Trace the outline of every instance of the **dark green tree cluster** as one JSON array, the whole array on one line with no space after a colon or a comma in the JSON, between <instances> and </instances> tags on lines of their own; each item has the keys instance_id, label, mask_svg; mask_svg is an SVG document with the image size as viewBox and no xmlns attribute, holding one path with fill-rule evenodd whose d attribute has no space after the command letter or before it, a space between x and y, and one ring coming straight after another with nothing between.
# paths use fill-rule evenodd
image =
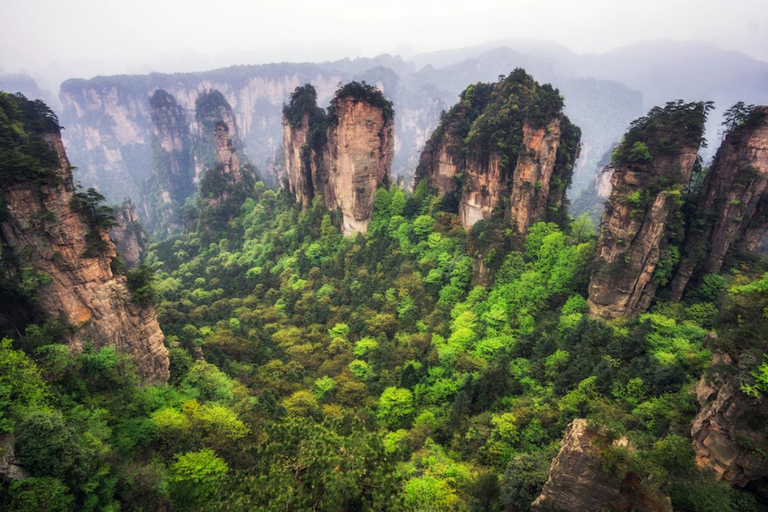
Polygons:
<instances>
[{"instance_id":1,"label":"dark green tree cluster","mask_svg":"<svg viewBox=\"0 0 768 512\"><path fill-rule=\"evenodd\" d=\"M362 82L352 81L338 88L334 96L328 109L329 122L333 124L337 123L337 110L339 101L346 98L351 98L358 101L362 101L381 110L383 118L385 123L394 118L394 111L392 102L387 99L382 92L372 85Z\"/></svg>"},{"instance_id":2,"label":"dark green tree cluster","mask_svg":"<svg viewBox=\"0 0 768 512\"><path fill-rule=\"evenodd\" d=\"M43 138L46 134L57 134L60 129L57 117L49 107L39 100L29 100L21 94L12 94L0 91L0 181L7 183L19 181L38 181L49 182L56 177L55 171L59 164L57 154Z\"/></svg>"},{"instance_id":3,"label":"dark green tree cluster","mask_svg":"<svg viewBox=\"0 0 768 512\"><path fill-rule=\"evenodd\" d=\"M700 141L704 146L703 137L707 115L714 107L713 102L697 102L685 103L683 100L669 102L663 107L653 107L648 114L632 122L620 145L613 152L613 164L623 166L640 166L652 162L655 157L662 156L678 151L681 146L689 146L698 147Z\"/></svg>"}]
</instances>

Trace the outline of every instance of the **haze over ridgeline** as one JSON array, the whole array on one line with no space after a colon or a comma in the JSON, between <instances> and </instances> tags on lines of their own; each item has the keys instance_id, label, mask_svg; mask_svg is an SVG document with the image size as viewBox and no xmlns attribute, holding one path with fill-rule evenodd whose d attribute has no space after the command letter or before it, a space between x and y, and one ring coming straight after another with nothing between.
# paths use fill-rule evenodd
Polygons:
<instances>
[{"instance_id":1,"label":"haze over ridgeline","mask_svg":"<svg viewBox=\"0 0 768 512\"><path fill-rule=\"evenodd\" d=\"M372 58L345 59L312 64L253 65L225 68L215 59L195 63L199 69L215 69L191 73L103 77L89 80L67 80L58 97L26 76L0 76L0 89L22 92L30 97L43 99L60 113L70 157L78 168L76 176L86 185L96 185L113 203L129 196L139 205L139 190L151 172L151 135L153 130L147 99L157 89L175 89L182 108L191 113L197 92L211 87L221 89L231 104L246 148L253 162L270 180L281 151L282 129L280 111L294 87L317 80L319 100L327 103L339 81L364 80L380 87L401 114L395 126L397 140L392 173L409 179L414 173L422 147L438 123L440 112L453 106L459 93L471 82L492 81L520 66L542 83L551 82L565 98L565 112L582 131L582 146L569 196L573 202L586 189L591 189L599 164L621 137L630 121L656 105L680 98L690 101L715 101L716 109L709 118L705 135L708 141L717 142L722 111L737 101L755 104L768 104L768 64L741 53L722 49L710 43L661 40L644 42L600 54L578 54L553 41L508 39L455 49L416 54L409 58L385 54ZM115 106L109 107L106 100L113 85L118 93ZM84 112L112 119L96 126ZM701 150L706 160L713 155L715 144ZM92 134L99 131L98 143L86 140L86 133ZM229 62L249 62L246 58Z\"/></svg>"}]
</instances>

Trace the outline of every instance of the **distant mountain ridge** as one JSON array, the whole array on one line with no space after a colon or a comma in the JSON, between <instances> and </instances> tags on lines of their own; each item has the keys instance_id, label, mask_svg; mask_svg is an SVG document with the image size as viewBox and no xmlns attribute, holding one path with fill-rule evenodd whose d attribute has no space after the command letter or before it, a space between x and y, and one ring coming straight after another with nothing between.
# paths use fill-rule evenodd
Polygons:
<instances>
[{"instance_id":1,"label":"distant mountain ridge","mask_svg":"<svg viewBox=\"0 0 768 512\"><path fill-rule=\"evenodd\" d=\"M296 86L311 82L318 88L318 100L325 104L339 84L358 79L378 86L395 105L395 153L392 174L410 180L424 144L438 124L441 112L454 104L459 93L472 83L492 81L520 66L541 83L551 82L565 96L565 113L583 130L582 149L569 195L572 199L592 186L600 158L620 139L630 121L652 107L679 98L687 101L710 100L717 102L704 135L713 144L701 151L706 159L711 157L717 144L721 112L737 101L759 104L768 103L768 64L738 52L723 50L709 43L660 40L644 42L599 54L578 54L553 41L509 39L461 48L419 54L407 59L387 54L371 58L346 59L317 63L282 63L234 66L202 72L111 76L66 80L61 86L61 118L70 156L79 170L75 174L84 184L97 186L114 203L128 196L140 203L139 183L148 175L151 157L151 124L147 99L158 88L167 89L185 110L194 131L194 100L201 91L212 88L220 89L232 106L249 156L267 179L283 168L281 107ZM33 92L27 87L26 95L46 99L44 91ZM0 79L0 88L13 88L7 83Z\"/></svg>"}]
</instances>

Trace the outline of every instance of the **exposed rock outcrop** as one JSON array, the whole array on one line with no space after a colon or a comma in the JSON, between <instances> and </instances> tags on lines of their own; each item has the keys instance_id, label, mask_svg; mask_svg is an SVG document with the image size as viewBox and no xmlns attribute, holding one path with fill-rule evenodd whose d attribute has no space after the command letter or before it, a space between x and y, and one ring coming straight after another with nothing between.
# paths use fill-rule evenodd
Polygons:
<instances>
[{"instance_id":1,"label":"exposed rock outcrop","mask_svg":"<svg viewBox=\"0 0 768 512\"><path fill-rule=\"evenodd\" d=\"M15 438L11 433L0 434L0 479L6 482L10 482L18 480L24 480L30 478L29 473L22 466L18 465L15 453Z\"/></svg>"},{"instance_id":2,"label":"exposed rock outcrop","mask_svg":"<svg viewBox=\"0 0 768 512\"><path fill-rule=\"evenodd\" d=\"M288 119L284 119L283 123L284 131L284 147L288 188L294 195L297 201L305 207L309 205L314 195L314 189L312 178L318 173L315 164L315 153L309 146L309 114L303 114L300 126L293 127Z\"/></svg>"},{"instance_id":3,"label":"exposed rock outcrop","mask_svg":"<svg viewBox=\"0 0 768 512\"><path fill-rule=\"evenodd\" d=\"M253 172L242 148L242 143L238 136L237 125L230 106L222 94L215 90L201 94L196 103L196 116L199 134L198 153L196 157L196 165L197 173L200 178L200 190L204 203L209 207L221 205L242 189L250 191L254 182ZM241 160L247 165L241 165Z\"/></svg>"},{"instance_id":4,"label":"exposed rock outcrop","mask_svg":"<svg viewBox=\"0 0 768 512\"><path fill-rule=\"evenodd\" d=\"M741 392L738 374L732 371L718 371L718 365L739 366L738 362L726 354L719 353L714 355L712 364L715 371L711 377L704 375L694 390L699 403L700 409L693 421L691 432L693 439L697 462L700 466L712 469L720 480L734 486L744 487L752 481L768 477L768 459L765 455L768 450L768 402L752 399Z\"/></svg>"},{"instance_id":5,"label":"exposed rock outcrop","mask_svg":"<svg viewBox=\"0 0 768 512\"><path fill-rule=\"evenodd\" d=\"M140 223L136 212L136 208L130 200L126 200L123 204L115 209L115 215L116 225L112 227L111 235L115 243L117 251L127 267L132 268L139 266L141 255L144 251L149 243L149 238Z\"/></svg>"},{"instance_id":6,"label":"exposed rock outcrop","mask_svg":"<svg viewBox=\"0 0 768 512\"><path fill-rule=\"evenodd\" d=\"M47 127L39 136L46 144L39 146L39 152L51 147L57 163L36 179L23 178L0 181L4 210L0 224L3 252L3 271L6 282L27 283L22 292L27 295L34 293L33 305L44 321L60 320L73 329L67 335L67 342L76 352L90 343L97 347L111 345L133 357L141 376L152 382L165 382L169 375L168 353L163 343L164 337L159 327L154 308L133 303L125 276L113 274L110 264L117 254L104 224L94 224L94 206L75 196L70 165L57 128Z\"/></svg>"},{"instance_id":7,"label":"exposed rock outcrop","mask_svg":"<svg viewBox=\"0 0 768 512\"><path fill-rule=\"evenodd\" d=\"M332 103L333 113L327 136L327 143L324 154L330 187L321 187L328 208L338 208L342 213L342 232L347 235L366 231L372 215L376 189L388 180L394 153L394 123L391 113L387 115L384 109L352 94L337 94Z\"/></svg>"},{"instance_id":8,"label":"exposed rock outcrop","mask_svg":"<svg viewBox=\"0 0 768 512\"><path fill-rule=\"evenodd\" d=\"M598 266L591 279L589 289L589 308L591 316L607 319L634 317L648 309L662 276L654 275L661 260L670 257L667 253L667 243L672 233L682 233L682 218L679 212L683 188L690 180L701 141L709 104L676 102L668 104L665 108L655 108L645 117L635 121L614 155L611 197L603 213L597 248Z\"/></svg>"},{"instance_id":9,"label":"exposed rock outcrop","mask_svg":"<svg viewBox=\"0 0 768 512\"><path fill-rule=\"evenodd\" d=\"M532 503L532 511L582 512L586 511L605 512L619 510L641 512L672 512L671 500L659 492L652 493L643 488L641 477L633 472L622 475L604 470L599 448L596 441L608 442L600 434L588 430L586 419L576 419L571 424L564 435L559 453L553 461L550 470L550 475L542 490L541 495ZM629 446L626 437L612 442L616 445Z\"/></svg>"},{"instance_id":10,"label":"exposed rock outcrop","mask_svg":"<svg viewBox=\"0 0 768 512\"><path fill-rule=\"evenodd\" d=\"M146 225L157 237L161 238L182 232L182 208L186 199L195 192L195 165L193 151L193 141L185 110L179 106L174 97L164 90L158 89L149 99L153 129L151 174L142 186L142 211Z\"/></svg>"},{"instance_id":11,"label":"exposed rock outcrop","mask_svg":"<svg viewBox=\"0 0 768 512\"><path fill-rule=\"evenodd\" d=\"M700 276L719 271L727 255L735 250L742 249L753 253L758 249L768 226L768 106L761 106L753 109L746 119L726 136L704 181L694 217L687 232L683 258L671 286L671 300L680 301L690 278L696 273Z\"/></svg>"},{"instance_id":12,"label":"exposed rock outcrop","mask_svg":"<svg viewBox=\"0 0 768 512\"><path fill-rule=\"evenodd\" d=\"M574 163L578 155L580 132L562 113L563 102L557 91L548 84L541 86L522 70L518 69L497 84L474 84L462 93L461 100L445 117L426 145L416 172L416 182L426 180L439 196L458 194L458 214L463 226L468 229L479 220L488 219L496 209L508 203L504 213L521 234L525 234L532 223L547 220L563 220L565 213L565 191L570 183Z\"/></svg>"},{"instance_id":13,"label":"exposed rock outcrop","mask_svg":"<svg viewBox=\"0 0 768 512\"><path fill-rule=\"evenodd\" d=\"M282 143L280 127L282 104L298 85L313 80L325 101L331 97L336 85L347 76L339 71L303 64L282 64L278 65L248 66L198 73L164 74L100 77L89 80L72 79L62 84L60 96L63 105L62 120L67 129L64 134L70 156L78 164L77 179L88 185L95 185L113 204L127 195L140 205L141 184L151 173L153 138L152 110L147 100L157 88L167 91L185 112L194 112L196 99L202 91L214 89L222 92L232 108L241 136L249 148L252 159L261 165L274 157ZM190 120L192 133L196 132L194 120Z\"/></svg>"},{"instance_id":14,"label":"exposed rock outcrop","mask_svg":"<svg viewBox=\"0 0 768 512\"><path fill-rule=\"evenodd\" d=\"M322 196L327 208L340 210L342 214L342 232L347 235L366 231L372 215L376 189L389 181L394 149L394 125L392 105L378 90L364 83L351 82L340 89L332 100L327 118L317 111L315 90L309 85L297 89L292 96L291 102L284 110L284 144L289 188L303 205L308 205L316 194Z\"/></svg>"}]
</instances>

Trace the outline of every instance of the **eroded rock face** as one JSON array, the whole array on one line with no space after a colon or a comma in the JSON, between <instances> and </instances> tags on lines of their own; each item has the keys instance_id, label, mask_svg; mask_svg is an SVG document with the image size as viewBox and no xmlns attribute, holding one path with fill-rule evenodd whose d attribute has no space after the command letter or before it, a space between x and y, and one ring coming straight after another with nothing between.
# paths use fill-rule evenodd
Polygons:
<instances>
[{"instance_id":1,"label":"eroded rock face","mask_svg":"<svg viewBox=\"0 0 768 512\"><path fill-rule=\"evenodd\" d=\"M18 480L25 480L30 478L28 471L18 464L15 453L15 438L11 433L0 434L0 479L6 482L10 482Z\"/></svg>"},{"instance_id":2,"label":"eroded rock face","mask_svg":"<svg viewBox=\"0 0 768 512\"><path fill-rule=\"evenodd\" d=\"M366 231L372 215L376 189L389 177L394 151L394 122L392 118L387 119L381 109L365 102L351 97L342 97L334 100L334 105L338 122L330 125L328 129L327 144L324 154L324 161L328 174L328 187L319 187L318 192L324 196L328 209L340 209L343 215L342 232L346 235Z\"/></svg>"},{"instance_id":3,"label":"eroded rock face","mask_svg":"<svg viewBox=\"0 0 768 512\"><path fill-rule=\"evenodd\" d=\"M143 215L147 226L157 236L161 238L181 232L183 227L182 210L185 200L195 192L195 165L193 153L193 141L185 111L177 102L175 98L164 90L158 89L149 99L152 123L154 130L152 135L153 155L150 175L142 186Z\"/></svg>"},{"instance_id":4,"label":"eroded rock face","mask_svg":"<svg viewBox=\"0 0 768 512\"><path fill-rule=\"evenodd\" d=\"M735 249L743 249L753 252L757 250L768 226L768 106L755 107L750 117L742 126L736 128L725 138L705 179L697 208L693 229L689 229L685 243L685 255L671 286L671 299L677 301L681 299L687 285L695 272L701 276L720 271L727 254Z\"/></svg>"},{"instance_id":5,"label":"eroded rock face","mask_svg":"<svg viewBox=\"0 0 768 512\"><path fill-rule=\"evenodd\" d=\"M439 196L458 194L458 214L463 226L468 230L478 221L490 218L493 212L509 201L503 213L520 234L525 234L532 223L548 220L560 221L565 211L565 192L570 182L579 147L580 131L562 113L562 99L547 85L541 86L521 70L517 70L498 84L476 84L465 90L459 103L452 108L425 146L415 176L417 183L426 180Z\"/></svg>"},{"instance_id":6,"label":"eroded rock face","mask_svg":"<svg viewBox=\"0 0 768 512\"><path fill-rule=\"evenodd\" d=\"M434 188L439 196L444 196L449 193L455 192L460 189L460 184L457 179L460 171L464 166L463 158L459 148L460 141L456 140L456 136L448 132L437 138L431 138L426 142L424 150L421 155L416 171L416 182L427 179L430 186Z\"/></svg>"},{"instance_id":7,"label":"eroded rock face","mask_svg":"<svg viewBox=\"0 0 768 512\"><path fill-rule=\"evenodd\" d=\"M558 117L550 121L545 127L535 128L526 122L523 126L523 148L519 155L513 175L513 181L510 199L511 216L519 232L526 233L529 226L534 222L545 219L546 211L549 201L551 180L554 173L558 147L560 142L560 127L562 119Z\"/></svg>"},{"instance_id":8,"label":"eroded rock face","mask_svg":"<svg viewBox=\"0 0 768 512\"><path fill-rule=\"evenodd\" d=\"M6 207L6 214L0 224L4 244L11 247L19 259L18 268L49 276L51 281L37 288L37 306L48 320L60 319L75 329L69 336L68 343L76 351L81 350L88 342L97 347L112 345L131 356L137 364L139 374L151 382L166 382L169 375L168 352L163 343L164 337L159 327L154 308L132 303L126 277L113 274L110 263L115 256L115 248L107 231L97 231L102 249L98 255L88 257L87 237L93 233L84 214L72 208L70 204L74 193L71 170L60 136L56 134L45 135L45 140L52 146L58 156L57 180L43 184L23 181L9 184L0 184Z\"/></svg>"},{"instance_id":9,"label":"eroded rock face","mask_svg":"<svg viewBox=\"0 0 768 512\"><path fill-rule=\"evenodd\" d=\"M602 468L603 464L595 441L600 441L600 435L587 429L587 420L577 419L571 423L564 436L559 453L552 462L549 478L543 487L541 495L533 502L532 507L534 511L582 512L586 511L605 512L619 510L672 512L671 500L659 492L655 493L644 492L639 475L631 472L625 476L607 472ZM614 444L627 445L627 439L614 440Z\"/></svg>"},{"instance_id":10,"label":"eroded rock face","mask_svg":"<svg viewBox=\"0 0 768 512\"><path fill-rule=\"evenodd\" d=\"M768 477L768 459L763 455L768 449L768 402L751 399L740 391L738 375L733 372L716 372L709 381L704 375L694 390L700 406L699 411L694 419L691 431L697 462L700 466L712 469L720 480L733 486L743 487L752 481ZM719 365L739 366L728 354L714 354L712 363L715 368Z\"/></svg>"},{"instance_id":11,"label":"eroded rock face","mask_svg":"<svg viewBox=\"0 0 768 512\"><path fill-rule=\"evenodd\" d=\"M115 208L115 217L117 225L112 228L111 235L115 243L118 252L128 268L134 268L139 266L141 255L149 243L149 239L139 222L135 207L130 200L125 202L119 207Z\"/></svg>"},{"instance_id":12,"label":"eroded rock face","mask_svg":"<svg viewBox=\"0 0 768 512\"><path fill-rule=\"evenodd\" d=\"M287 179L289 189L294 195L297 201L305 207L311 203L314 193L312 178L317 172L314 162L314 153L309 146L309 115L304 114L301 125L294 128L287 119L283 119L284 137L284 145Z\"/></svg>"},{"instance_id":13,"label":"eroded rock face","mask_svg":"<svg viewBox=\"0 0 768 512\"><path fill-rule=\"evenodd\" d=\"M658 113L632 128L617 151L622 155L614 164L611 195L602 217L597 249L597 268L590 279L588 304L591 316L606 319L634 317L648 309L659 284L654 274L667 246L670 223L677 220L682 190L691 178L701 140L701 133L679 132L687 121L703 126L707 112L690 103Z\"/></svg>"},{"instance_id":14,"label":"eroded rock face","mask_svg":"<svg viewBox=\"0 0 768 512\"><path fill-rule=\"evenodd\" d=\"M371 219L377 187L389 181L394 151L394 123L389 102L373 87L353 82L341 89L333 99L328 116L316 104L317 95L313 87L308 84L295 90L290 102L284 109L284 147L288 188L303 206L309 205L315 196L321 196L328 209L342 211L342 232L347 235L366 231Z\"/></svg>"},{"instance_id":15,"label":"eroded rock face","mask_svg":"<svg viewBox=\"0 0 768 512\"><path fill-rule=\"evenodd\" d=\"M478 221L489 218L501 199L505 186L500 165L500 155L495 152L488 155L485 161L472 160L463 170L466 176L466 180L460 198L458 215L463 226L468 229Z\"/></svg>"}]
</instances>

